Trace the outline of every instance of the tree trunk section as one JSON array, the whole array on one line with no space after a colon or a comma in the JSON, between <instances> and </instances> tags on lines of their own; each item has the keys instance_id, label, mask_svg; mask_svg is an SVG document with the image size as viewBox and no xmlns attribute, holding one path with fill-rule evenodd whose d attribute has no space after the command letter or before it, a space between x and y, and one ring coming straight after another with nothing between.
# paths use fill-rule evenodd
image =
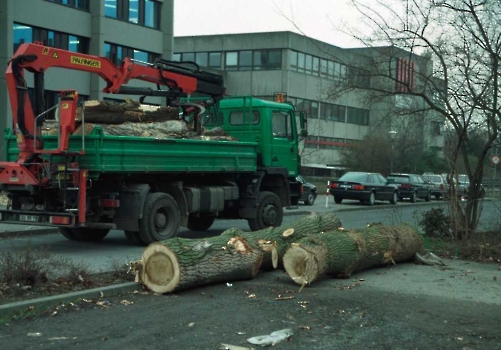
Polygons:
<instances>
[{"instance_id":1,"label":"tree trunk section","mask_svg":"<svg viewBox=\"0 0 501 350\"><path fill-rule=\"evenodd\" d=\"M245 232L238 229L231 229L224 231L221 235L202 240L176 238L154 243L145 248L142 259L132 264L132 268L137 274L137 280L141 282L149 289L160 294L198 286L222 282L228 282L251 279L257 274L260 267L271 269L281 260L289 244L308 235L335 229L341 225L340 220L333 214L312 214L289 225L252 232Z\"/></svg>"},{"instance_id":2,"label":"tree trunk section","mask_svg":"<svg viewBox=\"0 0 501 350\"><path fill-rule=\"evenodd\" d=\"M150 245L144 250L139 271L139 279L149 290L161 294L199 286L221 282L227 282L251 279L257 275L262 259L262 250L251 247L243 238L235 237L230 241L222 237L214 237L204 241L176 238L161 242L157 242Z\"/></svg>"},{"instance_id":3,"label":"tree trunk section","mask_svg":"<svg viewBox=\"0 0 501 350\"><path fill-rule=\"evenodd\" d=\"M284 268L293 281L302 285L311 284L323 275L328 274L340 277L349 277L352 273L374 267L413 259L416 253L423 250L423 239L419 232L408 226L389 226L377 225L361 230L342 230L323 233L306 237L291 245L283 257Z\"/></svg>"},{"instance_id":4,"label":"tree trunk section","mask_svg":"<svg viewBox=\"0 0 501 350\"><path fill-rule=\"evenodd\" d=\"M252 232L245 232L238 230L232 234L237 234L245 238L250 242L255 242L260 243L264 241L269 242L275 246L279 264L281 264L284 255L289 246L293 243L311 234L317 234L323 232L335 230L342 226L340 219L335 214L329 213L321 214L314 213L302 219L289 224L286 224L276 228L272 227L265 229ZM272 260L272 252L264 252L263 261L261 268L264 270L270 270L274 268ZM222 235L226 234L234 229L224 231ZM289 229L292 229L293 233L291 235Z\"/></svg>"},{"instance_id":5,"label":"tree trunk section","mask_svg":"<svg viewBox=\"0 0 501 350\"><path fill-rule=\"evenodd\" d=\"M152 122L159 122L179 119L179 109L174 107L162 107L158 106L142 105L137 101L126 99L126 103L118 103L103 101L85 101L85 111L84 115L86 123L107 124L121 124L127 122L141 123ZM82 110L78 107L76 120L82 120Z\"/></svg>"}]
</instances>

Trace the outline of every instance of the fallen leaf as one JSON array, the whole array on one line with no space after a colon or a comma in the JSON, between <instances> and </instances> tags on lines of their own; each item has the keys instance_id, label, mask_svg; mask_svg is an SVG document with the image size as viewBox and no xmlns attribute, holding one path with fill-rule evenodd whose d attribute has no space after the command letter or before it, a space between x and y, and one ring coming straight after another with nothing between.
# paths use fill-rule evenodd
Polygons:
<instances>
[{"instance_id":1,"label":"fallen leaf","mask_svg":"<svg viewBox=\"0 0 501 350\"><path fill-rule=\"evenodd\" d=\"M246 297L249 298L256 298L256 295L254 294L250 294Z\"/></svg>"},{"instance_id":2,"label":"fallen leaf","mask_svg":"<svg viewBox=\"0 0 501 350\"><path fill-rule=\"evenodd\" d=\"M42 336L42 333L36 332L32 333L27 333L27 336L32 337L38 337Z\"/></svg>"},{"instance_id":3,"label":"fallen leaf","mask_svg":"<svg viewBox=\"0 0 501 350\"><path fill-rule=\"evenodd\" d=\"M192 322L188 324L188 327L193 327L195 324L195 322Z\"/></svg>"},{"instance_id":4,"label":"fallen leaf","mask_svg":"<svg viewBox=\"0 0 501 350\"><path fill-rule=\"evenodd\" d=\"M129 305L133 305L133 302L129 301L124 299L123 301L122 299L120 303L127 306Z\"/></svg>"}]
</instances>

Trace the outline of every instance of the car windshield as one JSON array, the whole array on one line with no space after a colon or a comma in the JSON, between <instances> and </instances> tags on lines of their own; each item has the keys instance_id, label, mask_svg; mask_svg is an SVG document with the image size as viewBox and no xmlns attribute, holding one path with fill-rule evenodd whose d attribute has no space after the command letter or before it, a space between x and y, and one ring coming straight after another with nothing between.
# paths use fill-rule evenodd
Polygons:
<instances>
[{"instance_id":1,"label":"car windshield","mask_svg":"<svg viewBox=\"0 0 501 350\"><path fill-rule=\"evenodd\" d=\"M303 182L305 182L301 175L299 175L296 177L296 181Z\"/></svg>"},{"instance_id":2,"label":"car windshield","mask_svg":"<svg viewBox=\"0 0 501 350\"><path fill-rule=\"evenodd\" d=\"M411 180L409 180L409 176L392 175L387 177L388 181L392 181L396 183L407 183Z\"/></svg>"},{"instance_id":3,"label":"car windshield","mask_svg":"<svg viewBox=\"0 0 501 350\"><path fill-rule=\"evenodd\" d=\"M441 177L442 176L437 175L431 176L433 175L426 175L422 177L427 181L429 181L433 183L442 183L443 181Z\"/></svg>"},{"instance_id":4,"label":"car windshield","mask_svg":"<svg viewBox=\"0 0 501 350\"><path fill-rule=\"evenodd\" d=\"M342 181L359 182L367 182L367 177L369 176L365 173L347 173L340 177L338 181Z\"/></svg>"}]
</instances>

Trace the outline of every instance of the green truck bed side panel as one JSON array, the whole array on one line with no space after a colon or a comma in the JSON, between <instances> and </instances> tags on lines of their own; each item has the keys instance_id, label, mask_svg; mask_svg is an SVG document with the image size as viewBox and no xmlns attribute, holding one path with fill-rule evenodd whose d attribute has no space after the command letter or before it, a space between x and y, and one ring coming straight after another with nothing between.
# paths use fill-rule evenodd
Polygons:
<instances>
[{"instance_id":1,"label":"green truck bed side panel","mask_svg":"<svg viewBox=\"0 0 501 350\"><path fill-rule=\"evenodd\" d=\"M252 172L257 170L257 143L247 142L201 140L183 139L157 139L145 137L116 136L104 135L102 129L96 128L91 134L85 136L85 155L81 156L80 168L89 170L89 177L97 178L101 173L141 173L174 172ZM10 132L6 133L6 145L7 161L16 161L18 156L17 142ZM44 136L45 150L57 149L57 136ZM82 148L82 136L71 136L70 141L70 150L77 151Z\"/></svg>"}]
</instances>

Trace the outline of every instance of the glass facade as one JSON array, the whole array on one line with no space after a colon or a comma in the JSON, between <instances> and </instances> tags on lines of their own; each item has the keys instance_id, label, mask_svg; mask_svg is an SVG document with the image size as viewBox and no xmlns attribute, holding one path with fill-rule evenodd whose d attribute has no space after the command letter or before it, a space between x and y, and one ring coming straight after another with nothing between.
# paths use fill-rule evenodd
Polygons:
<instances>
[{"instance_id":1,"label":"glass facade","mask_svg":"<svg viewBox=\"0 0 501 350\"><path fill-rule=\"evenodd\" d=\"M160 26L160 9L161 3L153 0L105 0L104 4L105 8L105 16L127 22L158 29Z\"/></svg>"},{"instance_id":2,"label":"glass facade","mask_svg":"<svg viewBox=\"0 0 501 350\"><path fill-rule=\"evenodd\" d=\"M89 9L89 1L91 0L46 0L46 1L55 3L71 7L82 10L88 11Z\"/></svg>"},{"instance_id":3,"label":"glass facade","mask_svg":"<svg viewBox=\"0 0 501 350\"><path fill-rule=\"evenodd\" d=\"M227 70L277 70L282 68L282 50L243 50L245 51L211 52L196 52L174 53L173 58L174 61L187 62L195 62L203 67L221 68ZM224 56L224 66L223 68L222 59Z\"/></svg>"},{"instance_id":4,"label":"glass facade","mask_svg":"<svg viewBox=\"0 0 501 350\"><path fill-rule=\"evenodd\" d=\"M154 62L160 55L153 53L132 48L105 42L104 47L105 56L109 59L116 65L121 64L122 60L127 57L140 61L145 62Z\"/></svg>"},{"instance_id":5,"label":"glass facade","mask_svg":"<svg viewBox=\"0 0 501 350\"><path fill-rule=\"evenodd\" d=\"M44 45L71 51L82 53L88 53L88 49L89 39L83 37L72 35L67 33L59 32L37 27L24 25L25 24L14 23L13 28L13 46L14 52L18 49L21 44L36 41L41 41Z\"/></svg>"},{"instance_id":6,"label":"glass facade","mask_svg":"<svg viewBox=\"0 0 501 350\"><path fill-rule=\"evenodd\" d=\"M342 63L331 60L325 59L307 54L293 50L289 50L289 64L290 70L310 75L332 79L343 80L350 77L348 66ZM357 70L353 68L351 71L351 75L356 74L358 80L362 75L363 77L362 70ZM365 79L360 81L360 84L369 84L369 78L366 73Z\"/></svg>"}]
</instances>

